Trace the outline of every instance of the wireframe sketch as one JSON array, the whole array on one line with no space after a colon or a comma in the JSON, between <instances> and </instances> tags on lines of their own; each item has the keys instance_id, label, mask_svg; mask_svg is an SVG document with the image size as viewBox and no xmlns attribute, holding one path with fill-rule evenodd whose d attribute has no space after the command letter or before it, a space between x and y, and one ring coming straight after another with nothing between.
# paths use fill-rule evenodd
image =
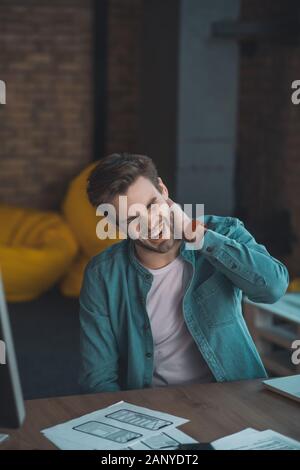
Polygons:
<instances>
[{"instance_id":1,"label":"wireframe sketch","mask_svg":"<svg viewBox=\"0 0 300 470\"><path fill-rule=\"evenodd\" d=\"M74 427L73 429L93 436L98 437L112 441L118 443L123 444L138 438L142 436L142 434L137 433L97 421L90 421Z\"/></svg>"},{"instance_id":2,"label":"wireframe sketch","mask_svg":"<svg viewBox=\"0 0 300 470\"><path fill-rule=\"evenodd\" d=\"M121 409L107 415L105 417L121 422L143 428L149 430L153 430L153 431L161 429L172 424L172 422L145 414L125 409Z\"/></svg>"}]
</instances>

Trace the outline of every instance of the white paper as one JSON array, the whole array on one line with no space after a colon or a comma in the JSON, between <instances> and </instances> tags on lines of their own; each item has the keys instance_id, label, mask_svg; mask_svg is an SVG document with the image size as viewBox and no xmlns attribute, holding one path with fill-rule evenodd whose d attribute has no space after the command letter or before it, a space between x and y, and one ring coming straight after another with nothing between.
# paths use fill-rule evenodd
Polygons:
<instances>
[{"instance_id":1,"label":"white paper","mask_svg":"<svg viewBox=\"0 0 300 470\"><path fill-rule=\"evenodd\" d=\"M213 447L217 450L300 450L300 443L283 435L271 430L262 431L260 432L251 428L248 428L244 430L217 440L212 443Z\"/></svg>"},{"instance_id":2,"label":"white paper","mask_svg":"<svg viewBox=\"0 0 300 470\"><path fill-rule=\"evenodd\" d=\"M164 433L160 433L152 437L147 438L143 441L139 441L135 443L130 446L126 446L123 450L168 450L172 450L177 448L181 444L193 443L197 443L197 441L183 432L176 428L174 429L170 429ZM82 444L72 442L65 439L59 438L56 434L49 431L47 434L47 438L57 447L62 450L95 450L95 449L83 446Z\"/></svg>"},{"instance_id":3,"label":"white paper","mask_svg":"<svg viewBox=\"0 0 300 470\"><path fill-rule=\"evenodd\" d=\"M258 436L252 436L251 443L251 447L256 450L300 450L300 443L294 440L274 431L270 430L265 430L267 431L260 432Z\"/></svg>"},{"instance_id":4,"label":"white paper","mask_svg":"<svg viewBox=\"0 0 300 470\"><path fill-rule=\"evenodd\" d=\"M111 406L91 413L47 429L41 431L45 436L54 443L63 440L64 446L67 441L82 448L105 450L123 449L127 448L137 442L179 426L189 421L169 414L156 411L124 402L120 402Z\"/></svg>"},{"instance_id":5,"label":"white paper","mask_svg":"<svg viewBox=\"0 0 300 470\"><path fill-rule=\"evenodd\" d=\"M51 431L48 431L46 435L44 436L53 443L58 449L65 450L94 450L94 449L83 445L82 443L74 442L68 440L64 438L58 437L56 433L55 432L51 433Z\"/></svg>"}]
</instances>

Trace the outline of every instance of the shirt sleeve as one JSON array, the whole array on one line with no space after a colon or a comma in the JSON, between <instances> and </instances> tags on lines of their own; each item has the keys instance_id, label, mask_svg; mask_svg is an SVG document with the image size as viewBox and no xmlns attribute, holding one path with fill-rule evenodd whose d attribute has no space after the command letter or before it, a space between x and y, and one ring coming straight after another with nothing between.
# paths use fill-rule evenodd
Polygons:
<instances>
[{"instance_id":1,"label":"shirt sleeve","mask_svg":"<svg viewBox=\"0 0 300 470\"><path fill-rule=\"evenodd\" d=\"M104 302L104 290L97 271L88 265L85 271L83 283L80 295L80 352L81 356L79 382L83 390L87 392L94 392L115 391L120 390L118 379L118 349L115 337L113 333L109 314L105 311Z\"/></svg>"},{"instance_id":2,"label":"shirt sleeve","mask_svg":"<svg viewBox=\"0 0 300 470\"><path fill-rule=\"evenodd\" d=\"M213 266L224 274L254 302L269 303L274 303L285 294L289 281L289 276L286 267L279 261L271 256L263 245L257 243L254 238L246 229L243 224L239 219L235 219L237 226L230 235L224 235L208 229L205 234L202 249L203 254L210 262Z\"/></svg>"}]
</instances>

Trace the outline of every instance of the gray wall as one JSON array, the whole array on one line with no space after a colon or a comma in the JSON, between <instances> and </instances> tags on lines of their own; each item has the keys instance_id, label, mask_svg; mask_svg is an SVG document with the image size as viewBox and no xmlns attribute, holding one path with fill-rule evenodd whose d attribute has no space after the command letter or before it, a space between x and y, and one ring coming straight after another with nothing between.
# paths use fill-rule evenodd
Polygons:
<instances>
[{"instance_id":1,"label":"gray wall","mask_svg":"<svg viewBox=\"0 0 300 470\"><path fill-rule=\"evenodd\" d=\"M176 159L177 147L176 138L177 128L178 68L179 27L180 23L179 16L180 0L143 0L143 15L141 56L142 60L141 75L141 100L139 126L140 124L139 134L141 153L145 153L152 157L163 180L167 185L173 198L176 191Z\"/></svg>"},{"instance_id":2,"label":"gray wall","mask_svg":"<svg viewBox=\"0 0 300 470\"><path fill-rule=\"evenodd\" d=\"M178 97L176 194L178 203L205 203L205 213L229 215L234 209L234 175L237 117L238 77L238 46L236 41L213 38L210 30L212 21L238 18L239 12L239 0L181 0L179 31Z\"/></svg>"}]
</instances>

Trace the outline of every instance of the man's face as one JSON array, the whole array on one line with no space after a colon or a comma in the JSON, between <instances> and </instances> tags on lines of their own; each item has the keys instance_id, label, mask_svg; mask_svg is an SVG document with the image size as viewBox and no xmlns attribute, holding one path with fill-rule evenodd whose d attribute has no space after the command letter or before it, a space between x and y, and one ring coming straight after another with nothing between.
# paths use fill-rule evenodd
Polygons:
<instances>
[{"instance_id":1,"label":"man's face","mask_svg":"<svg viewBox=\"0 0 300 470\"><path fill-rule=\"evenodd\" d=\"M146 249L160 253L166 253L173 247L176 242L173 235L172 223L169 232L169 236L167 240L163 235L163 231L166 227L167 222L165 218L161 216L155 218L151 212L151 206L155 205L159 206L166 205L168 198L168 190L159 178L160 185L159 189L155 187L151 181L144 177L140 176L134 183L130 185L126 194L127 198L127 207L128 211L126 220L118 220L118 226L128 226L136 221L139 214L134 208L137 204L142 205L145 209L146 216L148 217L148 233L140 233L139 237L134 242L145 249ZM112 202L116 209L117 215L119 212L119 196L116 196ZM137 226L138 232L140 229L140 223Z\"/></svg>"}]
</instances>

